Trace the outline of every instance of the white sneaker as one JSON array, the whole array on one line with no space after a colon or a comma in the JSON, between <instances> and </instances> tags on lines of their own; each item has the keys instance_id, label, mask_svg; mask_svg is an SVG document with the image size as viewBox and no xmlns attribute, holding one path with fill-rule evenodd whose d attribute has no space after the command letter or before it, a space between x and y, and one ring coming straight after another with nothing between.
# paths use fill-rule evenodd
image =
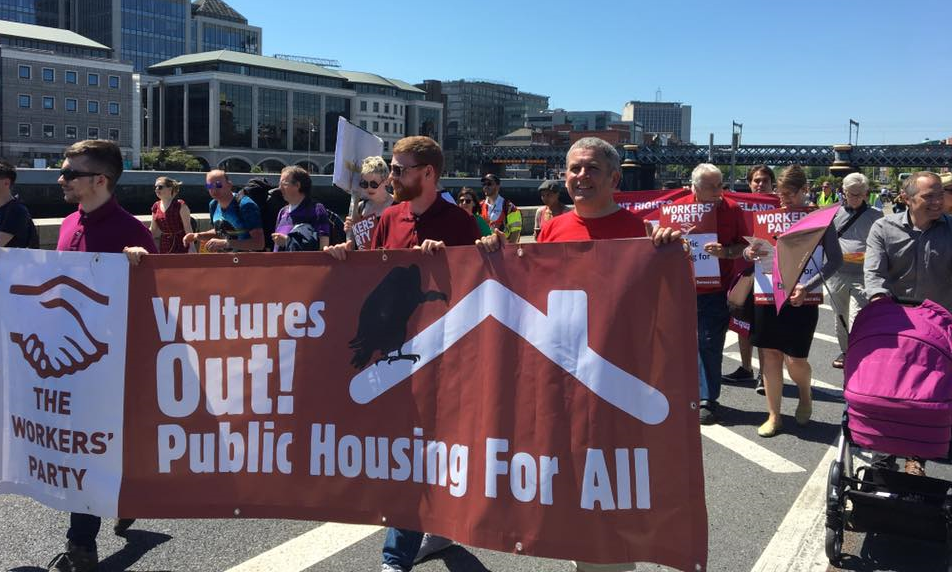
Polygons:
<instances>
[{"instance_id":1,"label":"white sneaker","mask_svg":"<svg viewBox=\"0 0 952 572\"><path fill-rule=\"evenodd\" d=\"M437 535L425 533L419 550L414 560L414 564L418 563L432 555L448 548L454 545L454 541Z\"/></svg>"},{"instance_id":2,"label":"white sneaker","mask_svg":"<svg viewBox=\"0 0 952 572\"><path fill-rule=\"evenodd\" d=\"M381 572L407 572L401 567L395 566L385 563L383 563L381 567Z\"/></svg>"}]
</instances>

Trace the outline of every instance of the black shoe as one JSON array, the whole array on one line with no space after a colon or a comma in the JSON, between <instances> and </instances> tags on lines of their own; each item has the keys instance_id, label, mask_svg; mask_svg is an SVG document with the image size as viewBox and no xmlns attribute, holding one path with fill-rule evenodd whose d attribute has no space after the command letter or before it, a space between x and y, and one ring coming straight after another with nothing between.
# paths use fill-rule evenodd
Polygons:
<instances>
[{"instance_id":1,"label":"black shoe","mask_svg":"<svg viewBox=\"0 0 952 572\"><path fill-rule=\"evenodd\" d=\"M876 469L881 470L898 471L898 464L895 456L876 453L873 458L870 467Z\"/></svg>"},{"instance_id":2,"label":"black shoe","mask_svg":"<svg viewBox=\"0 0 952 572\"><path fill-rule=\"evenodd\" d=\"M844 368L845 353L841 353L838 357L833 360L831 364L833 368L842 369Z\"/></svg>"},{"instance_id":3,"label":"black shoe","mask_svg":"<svg viewBox=\"0 0 952 572\"><path fill-rule=\"evenodd\" d=\"M722 382L727 383L741 383L752 382L754 379L754 374L752 370L748 370L740 365L734 372L722 376Z\"/></svg>"},{"instance_id":4,"label":"black shoe","mask_svg":"<svg viewBox=\"0 0 952 572\"><path fill-rule=\"evenodd\" d=\"M762 373L757 375L756 385L755 389L756 393L763 396L765 392Z\"/></svg>"},{"instance_id":5,"label":"black shoe","mask_svg":"<svg viewBox=\"0 0 952 572\"><path fill-rule=\"evenodd\" d=\"M94 551L90 551L73 543L68 541L65 552L59 554L48 564L48 572L89 572L97 569L98 563L98 554Z\"/></svg>"},{"instance_id":6,"label":"black shoe","mask_svg":"<svg viewBox=\"0 0 952 572\"><path fill-rule=\"evenodd\" d=\"M699 408L699 421L701 425L711 425L717 422L715 411L716 404L714 404L707 402L702 402Z\"/></svg>"},{"instance_id":7,"label":"black shoe","mask_svg":"<svg viewBox=\"0 0 952 572\"><path fill-rule=\"evenodd\" d=\"M113 528L115 535L120 536L124 535L129 528L133 525L136 519L131 519L127 518L125 519L118 519L116 523Z\"/></svg>"}]
</instances>

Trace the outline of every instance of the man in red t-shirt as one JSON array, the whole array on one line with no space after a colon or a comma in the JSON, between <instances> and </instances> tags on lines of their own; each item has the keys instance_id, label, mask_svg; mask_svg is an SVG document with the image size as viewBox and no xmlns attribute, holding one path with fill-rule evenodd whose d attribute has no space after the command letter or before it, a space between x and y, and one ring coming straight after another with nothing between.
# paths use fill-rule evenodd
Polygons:
<instances>
[{"instance_id":1,"label":"man in red t-shirt","mask_svg":"<svg viewBox=\"0 0 952 572\"><path fill-rule=\"evenodd\" d=\"M450 246L473 245L481 235L474 216L456 205L441 198L438 183L443 169L443 155L439 144L429 137L415 136L402 139L395 144L388 181L394 189L394 199L400 202L385 209L374 228L370 249L403 249L414 248L431 255ZM382 572L409 572L415 562L437 551L453 545L449 539L410 530L389 528L382 552ZM339 260L346 260L347 244L341 243L323 249Z\"/></svg>"},{"instance_id":2,"label":"man in red t-shirt","mask_svg":"<svg viewBox=\"0 0 952 572\"><path fill-rule=\"evenodd\" d=\"M692 173L692 194L677 200L673 204L715 203L716 241L704 244L704 251L718 259L720 272L720 287L697 287L698 345L703 371L699 377L700 399L699 417L702 424L711 424L716 422L715 414L721 387L723 352L726 334L730 319L726 294L734 266L733 260L741 257L746 246L745 235L749 235L743 210L738 203L722 195L722 173L716 166L706 163L697 166Z\"/></svg>"},{"instance_id":3,"label":"man in red t-shirt","mask_svg":"<svg viewBox=\"0 0 952 572\"><path fill-rule=\"evenodd\" d=\"M614 147L599 138L587 137L579 140L570 148L566 160L566 187L575 204L575 210L554 218L544 223L537 242L562 242L649 237L658 245L681 239L681 231L668 228L653 228L640 217L616 204L613 195L621 178L619 154ZM628 571L634 568L633 563L605 564L594 564L583 562L575 562L575 572L615 572ZM480 239L480 246L490 252L497 250L505 244L505 235L497 230L491 235Z\"/></svg>"}]
</instances>

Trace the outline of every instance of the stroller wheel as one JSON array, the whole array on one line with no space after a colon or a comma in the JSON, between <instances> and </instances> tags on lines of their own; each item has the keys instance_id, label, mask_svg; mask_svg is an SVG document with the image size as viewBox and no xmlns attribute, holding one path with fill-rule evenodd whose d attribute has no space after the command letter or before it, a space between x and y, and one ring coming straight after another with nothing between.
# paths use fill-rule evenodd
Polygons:
<instances>
[{"instance_id":1,"label":"stroller wheel","mask_svg":"<svg viewBox=\"0 0 952 572\"><path fill-rule=\"evenodd\" d=\"M843 533L843 529L834 529L827 526L825 540L825 549L826 555L830 563L834 565L838 564L842 556Z\"/></svg>"}]
</instances>

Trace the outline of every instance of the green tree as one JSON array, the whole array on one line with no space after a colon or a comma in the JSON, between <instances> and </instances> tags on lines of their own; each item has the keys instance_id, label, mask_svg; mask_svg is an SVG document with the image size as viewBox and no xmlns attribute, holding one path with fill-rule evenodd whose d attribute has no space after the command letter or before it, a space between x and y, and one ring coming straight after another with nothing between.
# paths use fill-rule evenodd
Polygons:
<instances>
[{"instance_id":1,"label":"green tree","mask_svg":"<svg viewBox=\"0 0 952 572\"><path fill-rule=\"evenodd\" d=\"M199 159L178 147L169 147L143 152L141 156L142 168L146 169L166 171L203 171L202 164Z\"/></svg>"}]
</instances>

